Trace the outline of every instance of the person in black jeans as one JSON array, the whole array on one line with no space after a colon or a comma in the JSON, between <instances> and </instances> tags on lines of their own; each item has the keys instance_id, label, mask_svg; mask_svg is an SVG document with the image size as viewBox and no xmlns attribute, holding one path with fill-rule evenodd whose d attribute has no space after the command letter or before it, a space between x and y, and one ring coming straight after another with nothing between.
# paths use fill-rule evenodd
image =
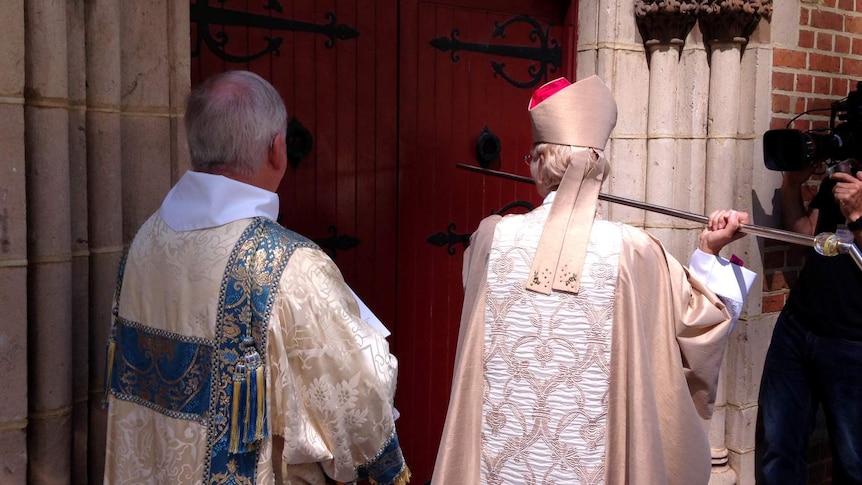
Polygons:
<instances>
[{"instance_id":1,"label":"person in black jeans","mask_svg":"<svg viewBox=\"0 0 862 485\"><path fill-rule=\"evenodd\" d=\"M807 484L807 448L819 406L823 406L832 452L833 484L862 484L862 272L848 255L829 257L819 255L812 249L777 321L766 358L760 391L757 429L756 466L758 483L766 485ZM787 229L810 235L846 229L851 231L857 245L862 244L862 173L853 169L851 174L838 172L823 180L816 196L806 209L803 203L801 186L815 171L814 165L800 171L784 173L781 191L782 203L782 222Z\"/></svg>"}]
</instances>

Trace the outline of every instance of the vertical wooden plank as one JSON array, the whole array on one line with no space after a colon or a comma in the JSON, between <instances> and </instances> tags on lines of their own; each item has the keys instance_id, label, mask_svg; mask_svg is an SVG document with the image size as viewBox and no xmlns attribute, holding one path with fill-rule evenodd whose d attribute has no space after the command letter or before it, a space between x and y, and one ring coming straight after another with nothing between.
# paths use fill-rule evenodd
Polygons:
<instances>
[{"instance_id":1,"label":"vertical wooden plank","mask_svg":"<svg viewBox=\"0 0 862 485\"><path fill-rule=\"evenodd\" d=\"M190 83L192 87L196 86L201 80L201 55L190 57ZM190 40L190 46L193 53L196 47L198 35L198 27L196 22L190 22L189 30Z\"/></svg>"},{"instance_id":2,"label":"vertical wooden plank","mask_svg":"<svg viewBox=\"0 0 862 485\"><path fill-rule=\"evenodd\" d=\"M396 275L397 281L396 289L397 303L393 349L399 357L399 391L396 396L396 403L405 411L409 410L411 390L414 382L409 354L412 342L413 321L415 298L415 283L411 276L415 275L413 247L412 241L418 236L417 225L410 217L416 209L417 198L415 192L418 179L413 172L415 168L415 152L418 141L418 102L417 98L419 78L417 54L418 0L401 0L399 7L399 40L400 50L398 58L399 69L398 98L399 103L398 124L398 213L397 242L398 246ZM403 416L401 425L410 422Z\"/></svg>"},{"instance_id":3,"label":"vertical wooden plank","mask_svg":"<svg viewBox=\"0 0 862 485\"><path fill-rule=\"evenodd\" d=\"M515 59L501 59L496 55L484 55L478 63L481 72L486 75L488 101L484 106L484 113L489 127L500 137L501 143L505 147L509 141L503 134L504 128L517 122L510 117L504 117L504 113L510 110L513 103L510 86L502 77L494 77L491 61L505 62L507 72L514 69ZM498 178L486 178L485 185L485 195L482 213L487 214L500 208L503 197L502 193L506 180ZM512 44L522 41L514 32L507 30L507 34L504 42L497 38L491 38L491 31L495 20L503 22L510 16L488 12L483 17L481 22L482 28L481 33L483 41L495 45L503 43ZM496 161L497 167L502 169L501 161Z\"/></svg>"},{"instance_id":4,"label":"vertical wooden plank","mask_svg":"<svg viewBox=\"0 0 862 485\"><path fill-rule=\"evenodd\" d=\"M505 122L494 124L501 140L502 148L500 163L500 170L516 173L523 164L521 151L527 152L518 143L518 133L531 130L527 120L525 126L527 101L533 88L523 88L512 85L501 76L494 78L489 97L493 99L506 99L505 103L492 103L489 107L489 118L493 120L505 120ZM489 211L499 210L507 204L518 199L519 184L511 181L500 179L494 189L494 194L489 199L490 204ZM493 38L493 44L531 45L530 32L532 27L520 22L509 24L505 38ZM535 62L519 59L496 59L505 64L504 73L519 81L527 81L529 69ZM506 12L489 14L488 24L503 23L511 19L514 14Z\"/></svg>"},{"instance_id":5,"label":"vertical wooden plank","mask_svg":"<svg viewBox=\"0 0 862 485\"><path fill-rule=\"evenodd\" d=\"M375 291L369 303L384 323L393 329L396 317L396 256L397 204L398 88L398 0L368 0L363 9L373 13L375 20L375 77L374 87L375 100L373 108L365 110L361 108L358 123L369 123L373 112L375 131L373 159L367 163L374 171L374 189L373 199L375 208L374 249L375 273L372 281Z\"/></svg>"},{"instance_id":6,"label":"vertical wooden plank","mask_svg":"<svg viewBox=\"0 0 862 485\"><path fill-rule=\"evenodd\" d=\"M436 28L422 37L420 61L434 64L434 90L427 95L433 95L433 122L419 132L436 132L434 143L434 185L428 205L432 208L432 226L426 232L426 237L435 232L448 232L450 224L455 224L454 231L462 234L472 231L466 215L470 183L454 165L458 162L469 162L473 156L476 139L482 126L474 126L469 116L477 101L470 97L472 85L470 76L473 54L464 51L456 64L448 54L434 50L427 44L432 38L450 35L454 27L466 34L475 19L475 14L457 8L436 6ZM454 246L455 254L449 254L446 247L431 246L426 243L425 250L430 252L432 268L428 273L433 282L430 313L432 317L427 325L431 332L428 339L428 360L422 364L427 367L428 386L421 390L421 398L429 403L425 427L422 431L432 445L420 451L419 459L433 466L447 406L463 296L460 276L464 249L461 244ZM423 112L420 107L420 119Z\"/></svg>"},{"instance_id":7,"label":"vertical wooden plank","mask_svg":"<svg viewBox=\"0 0 862 485\"><path fill-rule=\"evenodd\" d=\"M315 219L311 221L310 237L325 237L327 227L337 224L338 177L337 158L337 91L336 49L342 47L329 48L325 46L322 38L316 37L313 47L315 55L314 69L317 94L314 98L315 103L316 121L314 128L317 149L316 170ZM311 21L320 22L327 12L336 13L336 0L317 0Z\"/></svg>"},{"instance_id":8,"label":"vertical wooden plank","mask_svg":"<svg viewBox=\"0 0 862 485\"><path fill-rule=\"evenodd\" d=\"M443 316L439 294L445 290L445 280L441 280L440 273L445 267L445 260L441 263L440 258L449 256L440 248L425 243L428 236L436 231L445 231L449 222L444 215L440 216L439 174L437 168L440 161L438 149L446 146L448 136L446 132L447 124L441 124L439 96L448 88L440 85L452 81L439 74L448 67L430 56L427 42L440 28L440 24L444 22L438 10L420 2L420 9L417 45L417 56L420 60L419 71L420 88L418 112L419 141L417 145L415 173L420 175L416 194L419 200L412 205L416 210L415 220L419 223L413 244L415 248L415 291L414 316L411 323L416 326L412 352L417 385L413 393L413 405L416 411L415 436L411 445L420 477L430 476L430 450L422 444L428 440L430 404L428 396L430 390L428 384L431 377L429 365L433 346L434 321L441 325L448 325Z\"/></svg>"},{"instance_id":9,"label":"vertical wooden plank","mask_svg":"<svg viewBox=\"0 0 862 485\"><path fill-rule=\"evenodd\" d=\"M218 57L203 40L200 45L199 61L200 69L198 82L201 82L215 74L225 71L225 61ZM214 37L219 32L223 31L224 27L221 25L208 24L206 30L203 35ZM195 32L200 32L200 27L195 23ZM197 40L193 37L191 45L197 45ZM209 5L213 8L222 8L224 7L218 6Z\"/></svg>"},{"instance_id":10,"label":"vertical wooden plank","mask_svg":"<svg viewBox=\"0 0 862 485\"><path fill-rule=\"evenodd\" d=\"M289 169L287 176L290 180L292 206L284 208L283 212L291 227L309 237L323 236L325 228L316 223L318 216L316 204L317 196L317 169L320 158L322 140L317 126L319 117L329 119L330 113L318 113L316 100L321 91L316 81L317 75L317 46L323 47L324 37L307 33L295 33L292 37L292 63L286 67L282 75L293 82L293 110L291 116L296 118L311 134L313 142L312 151L298 163L297 167ZM304 2L292 2L293 19L305 22L317 22L315 1Z\"/></svg>"},{"instance_id":11,"label":"vertical wooden plank","mask_svg":"<svg viewBox=\"0 0 862 485\"><path fill-rule=\"evenodd\" d=\"M439 5L436 9L436 29L424 37L423 50L435 67L435 88L433 92L433 123L425 128L425 133L436 131L436 138L433 148L436 157L433 161L433 192L428 196L432 213L432 225L426 236L436 231L447 231L449 224L455 223L459 233L466 230L454 214L458 196L451 190L454 176L454 162L463 155L465 145L470 136L465 133L455 133L453 121L458 118L457 101L455 94L456 74L458 66L446 55L438 55L428 44L429 40L443 33L449 33L456 24L456 9ZM453 256L444 248L427 244L423 246L430 255L431 268L427 271L435 283L432 288L431 311L432 320L428 326L427 351L422 362L429 385L422 393L427 408L423 432L429 441L438 441L441 432L442 420L437 406L432 406L432 395L435 389L447 389L452 375L442 375L448 353L448 334L453 325L457 328L457 319L452 319L452 307L458 303L452 300L459 298L457 285L453 288L453 276L460 271L462 250L459 246ZM436 450L425 449L423 459L433 463Z\"/></svg>"},{"instance_id":12,"label":"vertical wooden plank","mask_svg":"<svg viewBox=\"0 0 862 485\"><path fill-rule=\"evenodd\" d=\"M286 105L288 121L295 116L305 123L297 112L298 107L297 92L304 88L300 84L300 75L297 71L300 62L308 61L312 59L298 59L300 48L298 35L293 32L281 31L276 34L284 39L278 56L271 56L272 62L270 81L280 93ZM297 226L298 218L307 211L307 206L301 206L298 191L305 187L313 187L313 183L301 180L298 174L309 173L304 168L310 164L309 159L313 159L313 152L301 160L297 168L289 166L278 190L280 206L280 212L279 219L285 226L302 233L302 229ZM276 16L287 19L296 19L293 2L289 3L283 2L282 6L284 11Z\"/></svg>"},{"instance_id":13,"label":"vertical wooden plank","mask_svg":"<svg viewBox=\"0 0 862 485\"><path fill-rule=\"evenodd\" d=\"M461 69L467 72L470 86L469 113L468 111L470 141L476 142L481 129L487 126L493 132L499 135L499 125L507 121L491 119L488 115L487 110L488 105L498 101L489 97L489 85L495 81L489 73L488 56L483 54L475 55L471 53L469 59L470 69ZM459 176L467 182L466 197L466 207L464 231L469 232L475 231L480 221L490 213L485 206L489 178L482 175L475 177L470 174L463 173ZM483 11L475 11L471 13L468 25L480 26L477 30L487 31L487 13ZM470 165L479 166L479 161L474 150L462 162Z\"/></svg>"},{"instance_id":14,"label":"vertical wooden plank","mask_svg":"<svg viewBox=\"0 0 862 485\"><path fill-rule=\"evenodd\" d=\"M430 52L437 61L451 66L451 76L453 80L453 91L451 100L439 100L452 104L454 114L448 124L452 127L451 155L443 158L449 172L450 202L450 220L457 224L457 233L469 233L475 229L471 215L474 210L470 203L472 190L477 186L465 171L456 168L455 163L475 163L475 142L483 123L471 118L471 113L475 113L477 103L481 103L483 98L472 96L476 85L472 81L471 69L464 69L473 63L473 54L465 52L459 62L454 65L447 54L434 50ZM430 417L431 429L429 439L435 443L439 441L447 410L454 364L452 357L455 353L459 329L461 307L463 303L463 290L460 276L464 251L464 246L459 244L454 255L447 255L449 266L445 280L448 302L446 312L445 325L436 325L438 335L435 343L432 388L427 395L432 404ZM452 29L472 24L477 14L454 8L451 25L440 25L434 36L450 35ZM448 254L443 247L436 250L439 254ZM476 190L476 195L481 196L481 192ZM442 390L436 393L433 389Z\"/></svg>"},{"instance_id":15,"label":"vertical wooden plank","mask_svg":"<svg viewBox=\"0 0 862 485\"><path fill-rule=\"evenodd\" d=\"M420 25L420 18L428 23L428 14L416 0L402 0L401 5L399 68L400 72L399 97L399 182L397 319L395 330L395 351L399 361L399 382L395 405L403 412L398 424L399 439L414 476L421 483L429 475L427 459L423 460L419 453L424 437L420 433L423 412L427 407L416 394L422 387L423 374L417 365L416 353L423 352L418 329L427 321L430 310L426 304L422 304L424 287L418 284L423 265L418 255L422 226L428 224L424 219L424 207L419 192L423 183L422 165L430 162L430 157L422 151L428 146L427 134L420 130L420 109L428 109L432 105L419 99L421 81L422 93L434 87L428 63L418 60L423 36L434 28ZM421 164L416 153L423 153ZM426 284L431 284L425 273Z\"/></svg>"},{"instance_id":16,"label":"vertical wooden plank","mask_svg":"<svg viewBox=\"0 0 862 485\"><path fill-rule=\"evenodd\" d=\"M564 68L558 71L559 76L563 76L571 81L575 81L577 69L577 43L578 39L577 34L577 24L579 5L577 0L568 1L562 28L557 36L564 41L562 43Z\"/></svg>"},{"instance_id":17,"label":"vertical wooden plank","mask_svg":"<svg viewBox=\"0 0 862 485\"><path fill-rule=\"evenodd\" d=\"M356 213L355 233L361 242L355 253L354 289L385 324L392 326L395 318L395 194L396 188L395 169L396 126L397 48L397 4L381 5L377 2L357 1L356 26L360 33L355 66L357 88L356 107L353 117L356 147L355 184L356 197L353 203Z\"/></svg>"},{"instance_id":18,"label":"vertical wooden plank","mask_svg":"<svg viewBox=\"0 0 862 485\"><path fill-rule=\"evenodd\" d=\"M477 83L482 77L486 86L486 101L481 106L484 123L499 137L503 148L507 147L508 141L502 134L503 127L513 122L513 120L502 117L503 109L513 101L504 95L504 89L506 82L500 77L494 77L491 61L501 61L500 57L492 54L476 55ZM481 214L486 215L499 208L500 193L502 185L502 179L487 177L483 180L483 196ZM483 12L481 19L477 19L477 23L481 26L473 35L479 42L488 43L493 45L501 43L499 39L492 38L492 31L494 27L494 20L506 20L490 12ZM502 169L502 152L501 160L495 161L493 168ZM506 43L510 43L514 41L512 34L507 34ZM511 66L512 60L504 59L507 66Z\"/></svg>"},{"instance_id":19,"label":"vertical wooden plank","mask_svg":"<svg viewBox=\"0 0 862 485\"><path fill-rule=\"evenodd\" d=\"M246 50L248 57L266 51L269 45L265 38L283 37L283 32L256 27L246 28ZM255 73L268 80L272 81L272 64L278 57L278 53L271 53L258 58L250 60L245 63L245 69ZM246 0L246 8L249 13L266 17L281 16L272 9L267 9L263 8L263 4L257 0Z\"/></svg>"},{"instance_id":20,"label":"vertical wooden plank","mask_svg":"<svg viewBox=\"0 0 862 485\"><path fill-rule=\"evenodd\" d=\"M375 114L377 109L385 110L387 107L377 105L375 84L380 76L376 60L378 56L375 15L375 4L354 0L354 7L355 26L360 33L355 53L354 74L356 78L356 97L355 108L352 117L355 146L354 204L355 210L355 222L353 234L361 241L360 246L356 248L354 262L355 271L354 282L354 290L368 305L374 312L376 305L376 292L373 285L378 267L375 257L376 210L375 203L375 187L376 183L375 164L376 134L378 130Z\"/></svg>"},{"instance_id":21,"label":"vertical wooden plank","mask_svg":"<svg viewBox=\"0 0 862 485\"><path fill-rule=\"evenodd\" d=\"M357 93L358 89L357 52L366 39L360 34L359 38L348 41L339 41L334 49L335 65L335 89L332 96L336 99L335 148L335 215L334 222L339 234L356 235L356 220L365 209L356 206L357 159ZM365 244L351 250L338 252L336 262L350 285L356 284L356 266L357 253L364 252L369 242L366 237ZM356 0L338 0L335 4L335 13L339 24L356 25Z\"/></svg>"},{"instance_id":22,"label":"vertical wooden plank","mask_svg":"<svg viewBox=\"0 0 862 485\"><path fill-rule=\"evenodd\" d=\"M250 53L248 44L249 32L249 27L244 26L226 25L222 27L222 31L226 34L227 42L223 48L226 53L235 56L245 56ZM223 7L230 10L243 12L248 10L248 0L225 0ZM248 69L248 62L242 62L226 61L224 70Z\"/></svg>"}]
</instances>

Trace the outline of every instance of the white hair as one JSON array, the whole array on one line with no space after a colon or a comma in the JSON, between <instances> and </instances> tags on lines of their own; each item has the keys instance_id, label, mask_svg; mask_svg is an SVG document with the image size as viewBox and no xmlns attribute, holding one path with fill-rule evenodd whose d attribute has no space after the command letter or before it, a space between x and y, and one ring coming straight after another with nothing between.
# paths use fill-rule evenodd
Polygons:
<instances>
[{"instance_id":1,"label":"white hair","mask_svg":"<svg viewBox=\"0 0 862 485\"><path fill-rule=\"evenodd\" d=\"M211 173L225 170L247 175L255 174L263 163L276 135L286 136L287 115L285 105L275 88L262 77L247 71L228 71L209 78L191 91L186 102L185 121L186 133L191 160L194 170Z\"/></svg>"},{"instance_id":2,"label":"white hair","mask_svg":"<svg viewBox=\"0 0 862 485\"><path fill-rule=\"evenodd\" d=\"M603 165L607 163L600 150L578 146L554 144L541 142L534 145L531 151L532 156L530 166L531 175L542 195L557 189L569 166L575 163L581 163L581 159L587 163Z\"/></svg>"}]
</instances>

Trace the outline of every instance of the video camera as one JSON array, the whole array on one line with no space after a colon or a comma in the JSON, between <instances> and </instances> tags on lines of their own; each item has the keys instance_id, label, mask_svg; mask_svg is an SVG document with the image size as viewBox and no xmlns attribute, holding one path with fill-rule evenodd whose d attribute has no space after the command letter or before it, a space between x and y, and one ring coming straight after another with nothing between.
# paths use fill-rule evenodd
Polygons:
<instances>
[{"instance_id":1,"label":"video camera","mask_svg":"<svg viewBox=\"0 0 862 485\"><path fill-rule=\"evenodd\" d=\"M850 164L857 170L856 166L862 159L862 81L858 81L855 91L850 92L846 98L832 103L829 128L825 130L817 130L803 131L791 129L779 129L765 131L763 139L764 161L767 169L779 171L798 171L809 165L825 161L831 169L847 170L834 166L843 162L854 159ZM843 122L836 124L836 120Z\"/></svg>"}]
</instances>

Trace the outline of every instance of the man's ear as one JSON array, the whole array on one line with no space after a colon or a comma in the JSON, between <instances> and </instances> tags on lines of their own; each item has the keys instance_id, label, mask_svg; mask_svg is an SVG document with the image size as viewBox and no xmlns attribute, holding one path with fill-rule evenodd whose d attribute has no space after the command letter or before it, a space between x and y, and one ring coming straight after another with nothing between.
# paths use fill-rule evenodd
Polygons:
<instances>
[{"instance_id":1,"label":"man's ear","mask_svg":"<svg viewBox=\"0 0 862 485\"><path fill-rule=\"evenodd\" d=\"M281 173L285 171L287 166L286 144L284 136L280 133L277 133L274 138L269 153L268 162L277 172Z\"/></svg>"}]
</instances>

